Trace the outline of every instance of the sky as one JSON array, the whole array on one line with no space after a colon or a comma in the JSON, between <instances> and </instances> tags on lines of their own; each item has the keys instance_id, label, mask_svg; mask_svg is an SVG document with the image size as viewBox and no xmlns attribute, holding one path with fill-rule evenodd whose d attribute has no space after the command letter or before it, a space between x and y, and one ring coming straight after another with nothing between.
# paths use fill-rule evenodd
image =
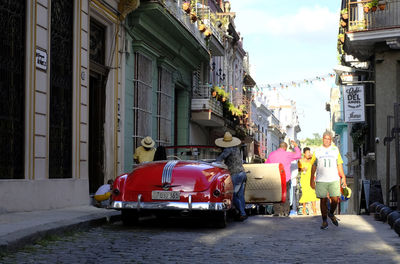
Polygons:
<instances>
[{"instance_id":1,"label":"sky","mask_svg":"<svg viewBox=\"0 0 400 264\"><path fill-rule=\"evenodd\" d=\"M338 64L336 48L341 0L281 0L277 1L267 0L231 0L231 11L236 13L235 23L236 29L242 35L244 49L249 53L250 73L258 86L301 81L305 79L314 79L318 76L325 76L330 73L334 73L333 68ZM296 101L301 131L298 135L299 140L309 137L313 137L314 133L322 134L329 125L329 114L325 109L325 103L329 101L330 89L335 86L333 78L328 78L324 81L315 81L311 84L303 84L299 87L290 86L286 89L279 89L284 97Z\"/></svg>"}]
</instances>

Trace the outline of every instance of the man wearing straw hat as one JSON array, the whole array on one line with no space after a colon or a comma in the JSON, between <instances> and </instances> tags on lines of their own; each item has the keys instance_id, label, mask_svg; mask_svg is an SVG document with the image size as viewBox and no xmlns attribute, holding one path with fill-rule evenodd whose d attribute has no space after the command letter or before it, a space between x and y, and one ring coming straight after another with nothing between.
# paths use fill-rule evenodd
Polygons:
<instances>
[{"instance_id":1,"label":"man wearing straw hat","mask_svg":"<svg viewBox=\"0 0 400 264\"><path fill-rule=\"evenodd\" d=\"M156 150L154 147L155 143L151 137L149 136L148 136L143 139L142 138L141 145L143 145L139 147L135 150L134 157L133 157L135 162L137 163L141 163L153 161L155 152Z\"/></svg>"},{"instance_id":2,"label":"man wearing straw hat","mask_svg":"<svg viewBox=\"0 0 400 264\"><path fill-rule=\"evenodd\" d=\"M243 221L248 218L245 212L245 206L244 191L245 187L244 185L247 177L243 165L240 150L238 146L241 144L241 140L239 138L233 137L230 132L226 132L223 138L219 138L214 141L216 145L223 148L223 152L217 157L216 162L221 162L223 159L230 172L234 186L233 202L237 210L239 210L239 216L238 220Z\"/></svg>"}]
</instances>

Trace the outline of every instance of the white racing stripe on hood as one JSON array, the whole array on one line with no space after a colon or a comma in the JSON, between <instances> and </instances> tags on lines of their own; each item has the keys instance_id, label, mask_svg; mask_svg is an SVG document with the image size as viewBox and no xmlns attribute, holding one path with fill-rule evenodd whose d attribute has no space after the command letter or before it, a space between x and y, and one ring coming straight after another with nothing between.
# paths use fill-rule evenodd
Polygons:
<instances>
[{"instance_id":1,"label":"white racing stripe on hood","mask_svg":"<svg viewBox=\"0 0 400 264\"><path fill-rule=\"evenodd\" d=\"M174 161L169 161L165 166L163 170L162 177L162 183L163 185L167 183L168 184L170 184L172 179L172 171L175 166L178 162L178 160L172 160Z\"/></svg>"}]
</instances>

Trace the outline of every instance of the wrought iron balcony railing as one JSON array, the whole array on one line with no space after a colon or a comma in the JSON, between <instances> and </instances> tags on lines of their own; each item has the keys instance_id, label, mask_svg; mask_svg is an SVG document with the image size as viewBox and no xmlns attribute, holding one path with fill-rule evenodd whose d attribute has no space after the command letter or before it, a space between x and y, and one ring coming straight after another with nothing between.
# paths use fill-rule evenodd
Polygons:
<instances>
[{"instance_id":1,"label":"wrought iron balcony railing","mask_svg":"<svg viewBox=\"0 0 400 264\"><path fill-rule=\"evenodd\" d=\"M211 86L208 84L198 84L193 87L193 99L207 99L211 98Z\"/></svg>"},{"instance_id":2,"label":"wrought iron balcony railing","mask_svg":"<svg viewBox=\"0 0 400 264\"><path fill-rule=\"evenodd\" d=\"M192 106L192 110L206 110L206 109L210 110L217 115L222 117L223 115L223 110L221 102L217 101L216 99L211 96L211 87L208 83L204 85L198 85L194 87L193 88Z\"/></svg>"},{"instance_id":3,"label":"wrought iron balcony railing","mask_svg":"<svg viewBox=\"0 0 400 264\"><path fill-rule=\"evenodd\" d=\"M166 7L169 12L175 16L188 31L192 33L193 36L201 43L203 47L206 47L206 42L203 35L202 34L198 29L198 22L194 22L194 23L190 21L190 16L183 11L182 8L182 3L185 1L179 0L157 0L159 1Z\"/></svg>"},{"instance_id":4,"label":"wrought iron balcony railing","mask_svg":"<svg viewBox=\"0 0 400 264\"><path fill-rule=\"evenodd\" d=\"M349 13L348 26L348 31L353 32L373 30L399 28L400 26L400 0L386 0L386 4L383 10L376 8L376 10L369 9L368 12L364 9L365 5L371 1L350 0L348 6Z\"/></svg>"},{"instance_id":5,"label":"wrought iron balcony railing","mask_svg":"<svg viewBox=\"0 0 400 264\"><path fill-rule=\"evenodd\" d=\"M203 6L198 6L198 4L195 8L195 10L198 15L202 20L207 27L211 29L213 35L222 45L223 41L223 34L222 30L218 28L213 24L211 16L211 12L210 7L205 5Z\"/></svg>"}]
</instances>

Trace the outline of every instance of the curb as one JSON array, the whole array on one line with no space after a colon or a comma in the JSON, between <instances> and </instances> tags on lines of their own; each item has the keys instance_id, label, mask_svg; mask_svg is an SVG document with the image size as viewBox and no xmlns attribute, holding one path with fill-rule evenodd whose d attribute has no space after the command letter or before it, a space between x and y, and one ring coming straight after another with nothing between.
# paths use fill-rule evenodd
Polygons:
<instances>
[{"instance_id":1,"label":"curb","mask_svg":"<svg viewBox=\"0 0 400 264\"><path fill-rule=\"evenodd\" d=\"M0 237L0 255L3 254L10 253L19 249L20 249L29 244L33 244L39 240L51 235L62 235L68 232L82 230L86 230L92 227L95 227L119 221L121 220L121 216L119 211L115 211L104 214L97 214L85 216L77 217L76 219L59 221L49 224L41 225L26 229L15 232L6 236L8 238Z\"/></svg>"}]
</instances>

